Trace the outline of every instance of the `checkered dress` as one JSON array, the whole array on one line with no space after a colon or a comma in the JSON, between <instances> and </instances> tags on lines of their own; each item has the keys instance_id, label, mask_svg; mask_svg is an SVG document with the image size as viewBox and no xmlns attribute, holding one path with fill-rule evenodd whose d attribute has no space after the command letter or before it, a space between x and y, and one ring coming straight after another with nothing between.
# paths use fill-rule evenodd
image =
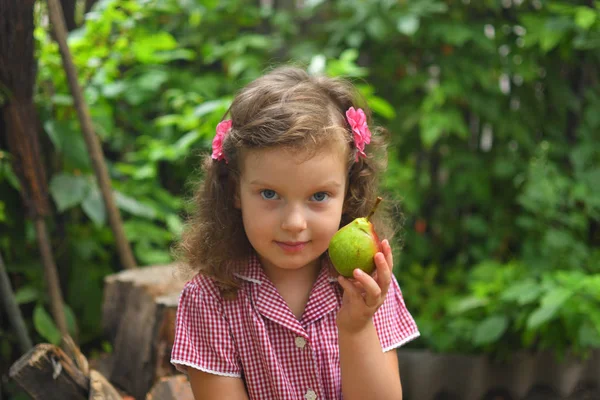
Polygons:
<instances>
[{"instance_id":1,"label":"checkered dress","mask_svg":"<svg viewBox=\"0 0 600 400\"><path fill-rule=\"evenodd\" d=\"M177 315L175 340L170 361L179 369L185 373L186 366L217 375L242 378L251 399L309 400L342 398L338 339L336 316L341 305L342 289L323 267L313 287L301 320L297 320L277 290L264 273L257 258L252 256L243 272L237 275L243 283L235 300L224 300L210 278L198 275L186 284L180 297ZM417 326L405 306L397 281L393 279L384 303L373 317L383 351L392 350L419 336Z\"/></svg>"}]
</instances>

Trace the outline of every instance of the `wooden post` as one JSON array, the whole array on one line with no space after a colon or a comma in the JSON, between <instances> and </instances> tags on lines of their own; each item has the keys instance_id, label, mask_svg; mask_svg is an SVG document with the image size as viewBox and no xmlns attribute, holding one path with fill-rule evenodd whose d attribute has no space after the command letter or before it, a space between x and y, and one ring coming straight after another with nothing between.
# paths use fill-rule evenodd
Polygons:
<instances>
[{"instance_id":1,"label":"wooden post","mask_svg":"<svg viewBox=\"0 0 600 400\"><path fill-rule=\"evenodd\" d=\"M50 19L59 48L69 84L76 108L86 144L95 172L107 212L110 225L114 234L119 256L122 266L130 270L137 267L130 247L125 235L119 210L116 206L112 193L111 183L105 162L100 143L94 131L89 111L78 82L76 70L67 43L67 37L62 8L59 0L48 0L48 10Z\"/></svg>"}]
</instances>

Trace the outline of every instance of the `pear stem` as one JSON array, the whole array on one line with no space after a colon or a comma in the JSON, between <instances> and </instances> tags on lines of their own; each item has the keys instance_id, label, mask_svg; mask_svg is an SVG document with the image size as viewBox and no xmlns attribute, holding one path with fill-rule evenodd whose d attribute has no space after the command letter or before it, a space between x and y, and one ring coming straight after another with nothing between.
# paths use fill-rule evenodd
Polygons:
<instances>
[{"instance_id":1,"label":"pear stem","mask_svg":"<svg viewBox=\"0 0 600 400\"><path fill-rule=\"evenodd\" d=\"M376 202L372 209L366 218L368 221L370 218L375 212L380 202L383 200L382 197L377 196Z\"/></svg>"}]
</instances>

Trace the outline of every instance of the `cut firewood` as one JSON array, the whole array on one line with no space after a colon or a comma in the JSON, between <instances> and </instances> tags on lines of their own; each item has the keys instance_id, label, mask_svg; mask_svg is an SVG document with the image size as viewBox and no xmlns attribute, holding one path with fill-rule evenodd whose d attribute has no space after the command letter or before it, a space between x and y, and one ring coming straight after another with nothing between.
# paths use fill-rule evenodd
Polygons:
<instances>
[{"instance_id":1,"label":"cut firewood","mask_svg":"<svg viewBox=\"0 0 600 400\"><path fill-rule=\"evenodd\" d=\"M44 343L36 346L14 363L9 372L9 376L13 379L35 400L73 399L92 400L121 400L124 398L119 393L101 373L95 370L90 370L89 375L78 369L75 362L60 348L50 344ZM79 362L88 367L87 359L79 352Z\"/></svg>"},{"instance_id":2,"label":"cut firewood","mask_svg":"<svg viewBox=\"0 0 600 400\"><path fill-rule=\"evenodd\" d=\"M102 374L95 370L90 370L90 383L89 400L121 400L124 398L119 393L106 379Z\"/></svg>"},{"instance_id":3,"label":"cut firewood","mask_svg":"<svg viewBox=\"0 0 600 400\"><path fill-rule=\"evenodd\" d=\"M53 345L44 343L37 345L13 364L9 371L9 376L13 379L35 400L60 400L64 399L87 400L89 391L89 378L78 369L70 358L59 348Z\"/></svg>"},{"instance_id":4,"label":"cut firewood","mask_svg":"<svg viewBox=\"0 0 600 400\"><path fill-rule=\"evenodd\" d=\"M146 400L194 400L194 399L190 384L186 376L180 374L173 376L162 378L156 383L146 397Z\"/></svg>"},{"instance_id":5,"label":"cut firewood","mask_svg":"<svg viewBox=\"0 0 600 400\"><path fill-rule=\"evenodd\" d=\"M177 372L170 363L170 355L174 338L175 318L178 299L185 282L175 277L176 265L142 267L141 268L123 271L105 278L103 313L103 325L105 333L113 344L113 352L110 359L110 366L106 372L109 380L129 393L137 399L143 399L157 379Z\"/></svg>"}]
</instances>

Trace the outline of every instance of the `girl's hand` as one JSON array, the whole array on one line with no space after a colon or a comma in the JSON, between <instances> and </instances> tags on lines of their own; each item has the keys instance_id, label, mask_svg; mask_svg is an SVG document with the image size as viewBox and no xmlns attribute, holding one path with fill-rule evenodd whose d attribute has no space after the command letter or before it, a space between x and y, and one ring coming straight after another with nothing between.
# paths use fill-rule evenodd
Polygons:
<instances>
[{"instance_id":1,"label":"girl's hand","mask_svg":"<svg viewBox=\"0 0 600 400\"><path fill-rule=\"evenodd\" d=\"M381 243L382 252L375 253L374 259L376 267L375 273L371 276L358 269L353 270L354 281L339 275L338 281L344 290L342 304L337 316L337 325L339 330L343 330L351 333L360 331L370 323L374 314L385 300L386 296L392 277L393 261L391 248L388 240L383 240Z\"/></svg>"}]
</instances>

